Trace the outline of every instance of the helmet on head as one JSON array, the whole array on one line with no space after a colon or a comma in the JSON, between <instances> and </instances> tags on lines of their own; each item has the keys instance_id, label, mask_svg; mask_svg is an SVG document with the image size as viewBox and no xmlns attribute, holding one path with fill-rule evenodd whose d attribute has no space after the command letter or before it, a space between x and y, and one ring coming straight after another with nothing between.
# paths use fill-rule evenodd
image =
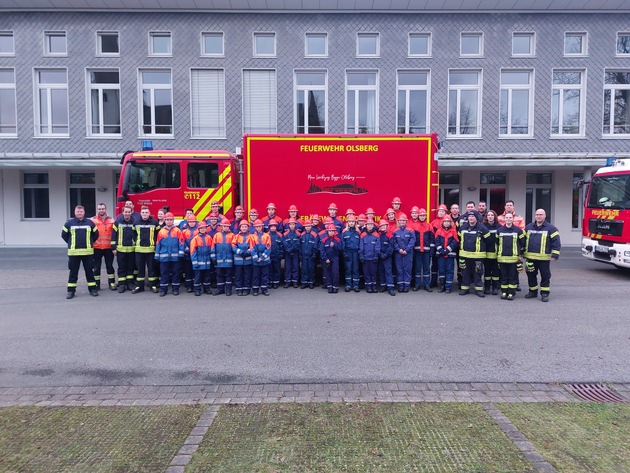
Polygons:
<instances>
[{"instance_id":1,"label":"helmet on head","mask_svg":"<svg viewBox=\"0 0 630 473\"><path fill-rule=\"evenodd\" d=\"M262 220L258 219L257 218L254 222L254 226L256 227L258 226L262 226L263 224Z\"/></svg>"},{"instance_id":2,"label":"helmet on head","mask_svg":"<svg viewBox=\"0 0 630 473\"><path fill-rule=\"evenodd\" d=\"M173 213L169 212L167 212L164 216L165 219L174 219L174 217Z\"/></svg>"},{"instance_id":3,"label":"helmet on head","mask_svg":"<svg viewBox=\"0 0 630 473\"><path fill-rule=\"evenodd\" d=\"M366 213L366 214L370 213L374 214L375 212L373 208L367 208Z\"/></svg>"},{"instance_id":4,"label":"helmet on head","mask_svg":"<svg viewBox=\"0 0 630 473\"><path fill-rule=\"evenodd\" d=\"M276 207L274 203L270 202L267 206L267 209L276 209Z\"/></svg>"},{"instance_id":5,"label":"helmet on head","mask_svg":"<svg viewBox=\"0 0 630 473\"><path fill-rule=\"evenodd\" d=\"M407 220L407 215L403 213L402 212L398 218L398 221L407 221L408 219Z\"/></svg>"},{"instance_id":6,"label":"helmet on head","mask_svg":"<svg viewBox=\"0 0 630 473\"><path fill-rule=\"evenodd\" d=\"M240 205L239 205L235 207L235 211L244 211L244 208Z\"/></svg>"},{"instance_id":7,"label":"helmet on head","mask_svg":"<svg viewBox=\"0 0 630 473\"><path fill-rule=\"evenodd\" d=\"M335 203L331 203L330 205L329 203L328 210L335 209L333 210L338 210L338 208L336 204Z\"/></svg>"},{"instance_id":8,"label":"helmet on head","mask_svg":"<svg viewBox=\"0 0 630 473\"><path fill-rule=\"evenodd\" d=\"M297 220L295 218L291 217L290 219L289 217L288 223L291 224L291 223L296 224L297 222Z\"/></svg>"},{"instance_id":9,"label":"helmet on head","mask_svg":"<svg viewBox=\"0 0 630 473\"><path fill-rule=\"evenodd\" d=\"M422 208L419 209L419 214L425 214L427 213L426 209Z\"/></svg>"},{"instance_id":10,"label":"helmet on head","mask_svg":"<svg viewBox=\"0 0 630 473\"><path fill-rule=\"evenodd\" d=\"M334 224L329 224L326 226L326 230L329 231L336 231L336 228Z\"/></svg>"},{"instance_id":11,"label":"helmet on head","mask_svg":"<svg viewBox=\"0 0 630 473\"><path fill-rule=\"evenodd\" d=\"M402 202L400 198L398 197L394 197L392 201L392 204L396 203L401 204L402 204Z\"/></svg>"},{"instance_id":12,"label":"helmet on head","mask_svg":"<svg viewBox=\"0 0 630 473\"><path fill-rule=\"evenodd\" d=\"M223 218L220 223L222 225L230 225L230 221L226 218Z\"/></svg>"},{"instance_id":13,"label":"helmet on head","mask_svg":"<svg viewBox=\"0 0 630 473\"><path fill-rule=\"evenodd\" d=\"M249 223L247 220L244 219L240 221L239 226L240 227L244 225L246 225L248 228L250 224Z\"/></svg>"},{"instance_id":14,"label":"helmet on head","mask_svg":"<svg viewBox=\"0 0 630 473\"><path fill-rule=\"evenodd\" d=\"M195 215L194 214L190 214L187 218L188 223L189 222L192 222L197 220Z\"/></svg>"},{"instance_id":15,"label":"helmet on head","mask_svg":"<svg viewBox=\"0 0 630 473\"><path fill-rule=\"evenodd\" d=\"M198 225L199 230L200 229L203 228L207 228L208 226L206 222L202 220Z\"/></svg>"},{"instance_id":16,"label":"helmet on head","mask_svg":"<svg viewBox=\"0 0 630 473\"><path fill-rule=\"evenodd\" d=\"M368 218L366 222L366 226L368 224L375 224L374 220L372 218Z\"/></svg>"},{"instance_id":17,"label":"helmet on head","mask_svg":"<svg viewBox=\"0 0 630 473\"><path fill-rule=\"evenodd\" d=\"M319 221L320 219L319 215L317 214L313 214L312 217L313 222L315 220Z\"/></svg>"},{"instance_id":18,"label":"helmet on head","mask_svg":"<svg viewBox=\"0 0 630 473\"><path fill-rule=\"evenodd\" d=\"M311 219L307 219L304 223L305 226L309 226L308 225L312 226L313 223Z\"/></svg>"},{"instance_id":19,"label":"helmet on head","mask_svg":"<svg viewBox=\"0 0 630 473\"><path fill-rule=\"evenodd\" d=\"M274 219L270 219L268 223L269 226L277 226L278 224L278 222Z\"/></svg>"},{"instance_id":20,"label":"helmet on head","mask_svg":"<svg viewBox=\"0 0 630 473\"><path fill-rule=\"evenodd\" d=\"M330 217L325 217L324 222L325 224L329 224L334 222L334 220Z\"/></svg>"},{"instance_id":21,"label":"helmet on head","mask_svg":"<svg viewBox=\"0 0 630 473\"><path fill-rule=\"evenodd\" d=\"M395 214L395 212L392 208L388 208L385 213L385 215L391 214L389 213Z\"/></svg>"},{"instance_id":22,"label":"helmet on head","mask_svg":"<svg viewBox=\"0 0 630 473\"><path fill-rule=\"evenodd\" d=\"M366 215L362 213L363 214L359 214L357 218L358 221L365 221L366 219Z\"/></svg>"},{"instance_id":23,"label":"helmet on head","mask_svg":"<svg viewBox=\"0 0 630 473\"><path fill-rule=\"evenodd\" d=\"M210 213L210 214L208 218L211 219L217 219L218 221L218 214L214 212Z\"/></svg>"},{"instance_id":24,"label":"helmet on head","mask_svg":"<svg viewBox=\"0 0 630 473\"><path fill-rule=\"evenodd\" d=\"M350 214L347 218L346 220L349 222L356 222L357 219L356 218L353 214Z\"/></svg>"},{"instance_id":25,"label":"helmet on head","mask_svg":"<svg viewBox=\"0 0 630 473\"><path fill-rule=\"evenodd\" d=\"M437 209L438 210L443 210L447 211L448 209L446 205L444 204L440 204Z\"/></svg>"},{"instance_id":26,"label":"helmet on head","mask_svg":"<svg viewBox=\"0 0 630 473\"><path fill-rule=\"evenodd\" d=\"M389 222L387 220L383 219L382 218L379 222L379 228L383 226L389 226Z\"/></svg>"},{"instance_id":27,"label":"helmet on head","mask_svg":"<svg viewBox=\"0 0 630 473\"><path fill-rule=\"evenodd\" d=\"M296 205L290 205L288 211L298 211L298 209Z\"/></svg>"},{"instance_id":28,"label":"helmet on head","mask_svg":"<svg viewBox=\"0 0 630 473\"><path fill-rule=\"evenodd\" d=\"M413 206L410 211L411 212L419 212L419 210L420 210L418 206Z\"/></svg>"},{"instance_id":29,"label":"helmet on head","mask_svg":"<svg viewBox=\"0 0 630 473\"><path fill-rule=\"evenodd\" d=\"M350 215L349 214L355 215L355 213L353 209L349 208L348 210L347 208L346 215Z\"/></svg>"}]
</instances>

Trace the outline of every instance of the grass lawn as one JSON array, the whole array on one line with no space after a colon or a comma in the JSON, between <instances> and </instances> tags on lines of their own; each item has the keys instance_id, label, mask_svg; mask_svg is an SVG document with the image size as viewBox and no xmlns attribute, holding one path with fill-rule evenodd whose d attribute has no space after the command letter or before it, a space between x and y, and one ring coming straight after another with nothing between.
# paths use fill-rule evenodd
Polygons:
<instances>
[{"instance_id":1,"label":"grass lawn","mask_svg":"<svg viewBox=\"0 0 630 473\"><path fill-rule=\"evenodd\" d=\"M223 406L185 472L193 472L406 472L532 472L531 466L483 410L480 405L459 403L388 404L374 403L333 404L275 404Z\"/></svg>"},{"instance_id":2,"label":"grass lawn","mask_svg":"<svg viewBox=\"0 0 630 473\"><path fill-rule=\"evenodd\" d=\"M541 455L560 472L630 473L630 405L583 403L551 403L543 404L498 404L499 408L530 441Z\"/></svg>"},{"instance_id":3,"label":"grass lawn","mask_svg":"<svg viewBox=\"0 0 630 473\"><path fill-rule=\"evenodd\" d=\"M194 426L204 407L198 406L175 406L171 407L20 407L0 409L0 472L150 472L164 472Z\"/></svg>"}]
</instances>

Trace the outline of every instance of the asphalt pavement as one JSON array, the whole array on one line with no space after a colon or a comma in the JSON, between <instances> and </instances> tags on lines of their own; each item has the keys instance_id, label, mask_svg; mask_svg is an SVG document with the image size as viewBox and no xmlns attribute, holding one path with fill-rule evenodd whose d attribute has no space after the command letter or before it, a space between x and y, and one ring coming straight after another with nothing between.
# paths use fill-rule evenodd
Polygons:
<instances>
[{"instance_id":1,"label":"asphalt pavement","mask_svg":"<svg viewBox=\"0 0 630 473\"><path fill-rule=\"evenodd\" d=\"M396 295L357 293L329 295L321 289L275 289L270 297L168 295L165 299L149 292L134 295L103 291L97 299L89 296L82 273L76 299L65 300L66 258L63 248L0 248L0 387L28 388L59 386L143 386L317 383L517 383L630 382L629 273L583 259L576 248L563 249L561 260L552 264L551 301L524 300L522 291L512 303L495 297L417 292ZM521 274L521 284L526 287L525 276Z\"/></svg>"}]
</instances>

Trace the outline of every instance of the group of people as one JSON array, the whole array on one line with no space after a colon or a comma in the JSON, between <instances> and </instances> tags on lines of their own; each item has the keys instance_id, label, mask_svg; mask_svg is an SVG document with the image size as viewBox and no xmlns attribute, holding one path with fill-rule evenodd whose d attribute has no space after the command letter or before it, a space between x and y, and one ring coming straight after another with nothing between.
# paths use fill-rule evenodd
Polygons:
<instances>
[{"instance_id":1,"label":"group of people","mask_svg":"<svg viewBox=\"0 0 630 473\"><path fill-rule=\"evenodd\" d=\"M79 267L83 264L90 294L96 297L101 286L101 264L105 261L108 288L114 291L140 293L147 287L164 297L169 289L178 296L182 278L187 292L205 294L269 295L269 289L278 288L284 278L284 287L313 288L320 283L330 294L339 292L341 278L345 280L345 291L387 292L391 295L421 290L451 293L456 275L460 295L475 293L480 297L500 293L502 299L513 300L519 288L518 273L526 269L529 289L525 298L537 298L539 291L543 302L549 301L550 262L559 258L561 244L558 229L546 221L545 210L537 209L534 221L525 227L523 218L517 215L512 201L506 201L503 215L487 209L486 202L468 202L462 215L457 204L438 206L436 219L429 222L427 210L414 206L409 210L410 218L401 210L402 200L396 197L379 221L372 207L359 215L349 208L343 219L337 216L339 208L331 202L325 219L314 213L310 218L301 218L295 205L289 206L287 219L279 218L274 203L269 203L263 217L253 208L246 217L243 206L236 206L232 220L221 215L219 201L213 201L208 219L199 221L190 208L178 226L172 213L161 208L154 219L146 205L135 213L133 202L126 202L121 214L115 219L109 216L105 203L98 203L96 217L86 218L83 206L75 207L75 217L67 221L62 230L62 238L68 243L69 271L67 299L75 297ZM118 269L118 282L112 265L115 258Z\"/></svg>"}]
</instances>

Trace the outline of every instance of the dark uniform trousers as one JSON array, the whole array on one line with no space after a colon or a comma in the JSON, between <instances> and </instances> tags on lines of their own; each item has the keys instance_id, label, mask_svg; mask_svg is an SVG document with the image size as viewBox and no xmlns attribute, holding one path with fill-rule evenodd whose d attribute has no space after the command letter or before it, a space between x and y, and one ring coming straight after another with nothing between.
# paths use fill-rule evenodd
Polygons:
<instances>
[{"instance_id":1,"label":"dark uniform trousers","mask_svg":"<svg viewBox=\"0 0 630 473\"><path fill-rule=\"evenodd\" d=\"M93 270L94 266L93 255L85 255L81 256L68 256L68 264L69 274L67 288L67 292L76 292L78 278L78 274L81 264L83 264L86 279L88 283L88 288L92 290L96 288L96 284Z\"/></svg>"},{"instance_id":2,"label":"dark uniform trousers","mask_svg":"<svg viewBox=\"0 0 630 473\"><path fill-rule=\"evenodd\" d=\"M550 264L550 260L535 260L529 259L527 263L533 263L535 271L527 272L529 291L534 292L538 292L538 286L537 275L540 271L540 294L549 294L550 281L551 275Z\"/></svg>"},{"instance_id":3,"label":"dark uniform trousers","mask_svg":"<svg viewBox=\"0 0 630 473\"><path fill-rule=\"evenodd\" d=\"M483 271L483 259L463 258L465 262L465 267L462 271L461 290L469 290L472 282L475 291L483 291L484 288L482 279Z\"/></svg>"},{"instance_id":4,"label":"dark uniform trousers","mask_svg":"<svg viewBox=\"0 0 630 473\"><path fill-rule=\"evenodd\" d=\"M100 288L101 274L101 269L102 261L104 258L108 280L108 284L115 284L115 272L113 264L114 258L113 251L110 249L94 249L93 262L94 260L94 275L97 286L97 288Z\"/></svg>"}]
</instances>

